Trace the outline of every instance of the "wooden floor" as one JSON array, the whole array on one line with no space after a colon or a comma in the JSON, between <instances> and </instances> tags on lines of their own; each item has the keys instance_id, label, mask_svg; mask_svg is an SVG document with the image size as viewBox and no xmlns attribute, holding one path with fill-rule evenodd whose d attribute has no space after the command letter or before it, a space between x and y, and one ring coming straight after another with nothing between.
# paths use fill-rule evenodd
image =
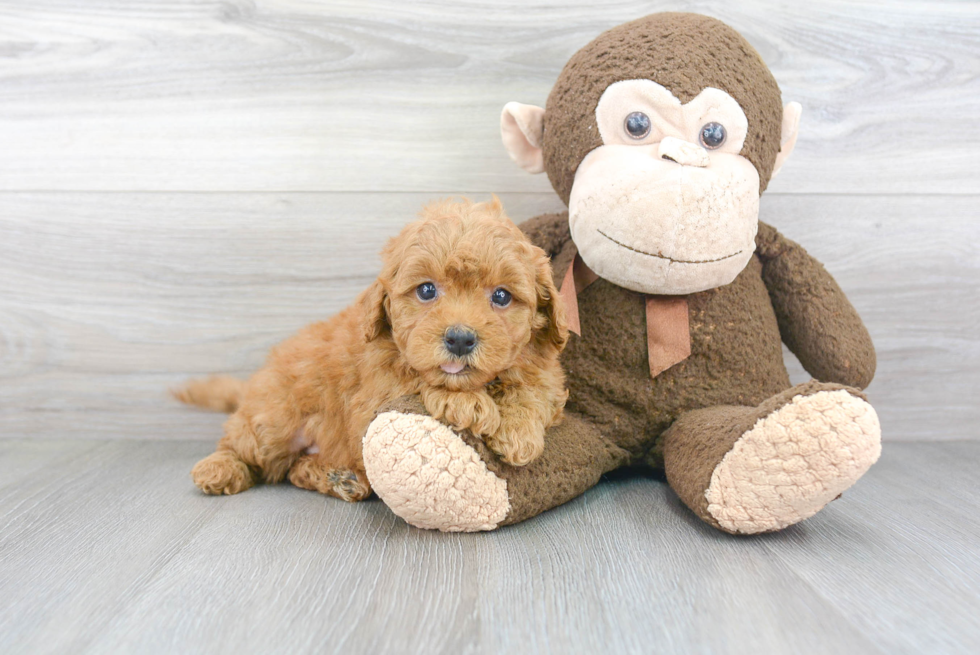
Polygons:
<instances>
[{"instance_id":1,"label":"wooden floor","mask_svg":"<svg viewBox=\"0 0 980 655\"><path fill-rule=\"evenodd\" d=\"M202 442L7 440L0 449L0 653L576 653L980 653L980 492L976 483L980 442L889 443L880 461L858 485L812 520L774 535L738 539L715 531L696 520L661 481L634 476L607 480L581 498L525 523L488 534L458 535L421 531L407 526L376 500L352 505L286 485L259 487L234 497L205 497L191 485L187 471L212 446Z\"/></svg>"}]
</instances>

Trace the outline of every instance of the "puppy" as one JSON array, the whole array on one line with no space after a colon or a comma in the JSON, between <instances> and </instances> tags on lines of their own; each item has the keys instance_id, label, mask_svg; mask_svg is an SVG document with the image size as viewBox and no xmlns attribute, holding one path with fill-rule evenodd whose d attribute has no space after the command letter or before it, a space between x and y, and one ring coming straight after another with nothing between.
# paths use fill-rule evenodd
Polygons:
<instances>
[{"instance_id":1,"label":"puppy","mask_svg":"<svg viewBox=\"0 0 980 655\"><path fill-rule=\"evenodd\" d=\"M200 461L191 471L195 484L207 494L235 494L260 481L277 482L287 476L294 485L352 501L362 500L372 492L362 464L362 438L381 405L408 394L419 394L428 412L434 417L483 437L488 446L511 465L527 465L543 452L545 429L559 421L567 395L558 357L568 338L567 326L546 254L527 240L494 199L488 203L443 201L429 206L384 248L382 274L352 305L328 321L313 324L274 349L264 367L245 383L227 377L189 383L174 394L184 402L232 412L215 453Z\"/></svg>"}]
</instances>

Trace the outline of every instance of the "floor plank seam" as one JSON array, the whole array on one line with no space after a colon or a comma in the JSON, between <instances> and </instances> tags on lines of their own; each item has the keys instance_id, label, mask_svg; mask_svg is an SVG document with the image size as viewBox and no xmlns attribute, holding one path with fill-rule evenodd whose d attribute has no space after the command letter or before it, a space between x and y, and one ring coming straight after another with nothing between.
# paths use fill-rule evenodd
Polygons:
<instances>
[{"instance_id":1,"label":"floor plank seam","mask_svg":"<svg viewBox=\"0 0 980 655\"><path fill-rule=\"evenodd\" d=\"M874 653L881 655L891 655L891 652L881 649L872 636L867 633L866 629L854 622L853 618L839 608L833 599L829 597L819 589L778 552L770 547L768 543L764 545L765 550L791 572L795 579L811 592L825 607L828 612L832 612L858 633L864 637L870 647L874 649Z\"/></svg>"},{"instance_id":2,"label":"floor plank seam","mask_svg":"<svg viewBox=\"0 0 980 655\"><path fill-rule=\"evenodd\" d=\"M173 562L180 554L186 550L196 536L202 532L206 526L222 509L217 505L214 506L195 520L196 527L190 532L184 532L182 542L178 547L167 551L156 566L151 566L151 571L141 579L130 586L136 592L126 598L128 607L137 606L140 599L146 597L151 591L150 587L153 581L169 570ZM99 652L97 648L93 651L89 650L99 642L100 636L111 634L113 627L125 619L125 611L114 617L100 629L100 635L93 636L85 645L81 646L83 652ZM138 581L138 591L135 587ZM126 596L125 592L119 596Z\"/></svg>"}]
</instances>

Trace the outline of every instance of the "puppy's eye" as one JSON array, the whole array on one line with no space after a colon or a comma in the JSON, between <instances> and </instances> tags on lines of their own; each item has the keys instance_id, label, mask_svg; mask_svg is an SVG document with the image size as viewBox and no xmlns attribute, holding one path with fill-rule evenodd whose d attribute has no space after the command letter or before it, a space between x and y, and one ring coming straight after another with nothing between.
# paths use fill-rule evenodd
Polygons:
<instances>
[{"instance_id":1,"label":"puppy's eye","mask_svg":"<svg viewBox=\"0 0 980 655\"><path fill-rule=\"evenodd\" d=\"M708 149L716 149L723 145L727 137L726 129L719 123L715 122L711 122L706 124L701 128L700 137L701 144Z\"/></svg>"},{"instance_id":2,"label":"puppy's eye","mask_svg":"<svg viewBox=\"0 0 980 655\"><path fill-rule=\"evenodd\" d=\"M416 294L419 299L424 302L429 301L435 298L437 294L436 286L429 281L418 286L416 290Z\"/></svg>"},{"instance_id":3,"label":"puppy's eye","mask_svg":"<svg viewBox=\"0 0 980 655\"><path fill-rule=\"evenodd\" d=\"M491 295L491 302L498 307L505 307L510 304L512 297L511 293L502 288L496 288Z\"/></svg>"},{"instance_id":4,"label":"puppy's eye","mask_svg":"<svg viewBox=\"0 0 980 655\"><path fill-rule=\"evenodd\" d=\"M650 133L651 127L651 123L650 119L645 113L639 112L632 112L626 118L624 122L625 129L629 136L634 139L641 139L645 137Z\"/></svg>"}]
</instances>

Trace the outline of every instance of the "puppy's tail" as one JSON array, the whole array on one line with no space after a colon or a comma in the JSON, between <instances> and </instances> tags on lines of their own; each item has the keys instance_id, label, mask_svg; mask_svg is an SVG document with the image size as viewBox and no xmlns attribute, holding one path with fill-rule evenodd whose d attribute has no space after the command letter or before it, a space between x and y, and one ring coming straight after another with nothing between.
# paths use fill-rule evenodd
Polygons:
<instances>
[{"instance_id":1,"label":"puppy's tail","mask_svg":"<svg viewBox=\"0 0 980 655\"><path fill-rule=\"evenodd\" d=\"M235 412L240 404L244 389L245 381L228 376L212 376L206 379L190 380L182 386L171 390L172 395L181 402L215 411L229 413Z\"/></svg>"}]
</instances>

